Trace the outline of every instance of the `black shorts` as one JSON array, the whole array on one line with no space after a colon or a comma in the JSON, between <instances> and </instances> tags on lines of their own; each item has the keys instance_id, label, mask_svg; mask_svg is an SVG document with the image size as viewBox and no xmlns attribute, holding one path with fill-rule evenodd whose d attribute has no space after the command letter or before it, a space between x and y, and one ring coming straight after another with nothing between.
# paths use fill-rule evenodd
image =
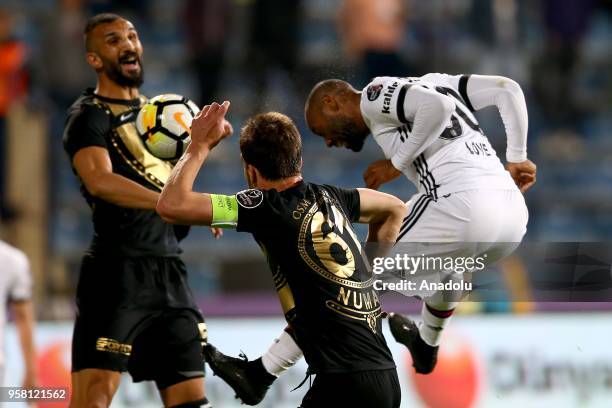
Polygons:
<instances>
[{"instance_id":1,"label":"black shorts","mask_svg":"<svg viewBox=\"0 0 612 408\"><path fill-rule=\"evenodd\" d=\"M150 380L155 381L159 390L189 379L204 376L204 362L200 343L205 340L206 330L203 317L196 305L188 285L185 264L177 257L120 258L87 256L83 258L77 290L77 314L72 341L72 372L92 368L116 371L129 371L135 382Z\"/></svg>"},{"instance_id":2,"label":"black shorts","mask_svg":"<svg viewBox=\"0 0 612 408\"><path fill-rule=\"evenodd\" d=\"M396 369L355 372L351 373L327 374L317 374L313 382L312 386L303 399L300 408L335 408L340 407L363 408L396 408L400 406L401 400L401 390Z\"/></svg>"}]
</instances>

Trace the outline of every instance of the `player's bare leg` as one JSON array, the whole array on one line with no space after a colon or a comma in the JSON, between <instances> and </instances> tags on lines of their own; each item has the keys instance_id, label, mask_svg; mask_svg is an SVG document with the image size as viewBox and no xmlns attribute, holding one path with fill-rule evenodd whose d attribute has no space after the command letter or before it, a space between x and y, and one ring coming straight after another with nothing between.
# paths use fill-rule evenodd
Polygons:
<instances>
[{"instance_id":1,"label":"player's bare leg","mask_svg":"<svg viewBox=\"0 0 612 408\"><path fill-rule=\"evenodd\" d=\"M205 396L205 389L204 378L202 377L188 380L168 387L159 391L165 407L175 407L192 408L199 407L210 408L211 406Z\"/></svg>"},{"instance_id":2,"label":"player's bare leg","mask_svg":"<svg viewBox=\"0 0 612 408\"><path fill-rule=\"evenodd\" d=\"M117 390L120 383L120 372L100 369L85 369L72 373L72 395L69 408L102 408L109 407L113 397Z\"/></svg>"}]
</instances>

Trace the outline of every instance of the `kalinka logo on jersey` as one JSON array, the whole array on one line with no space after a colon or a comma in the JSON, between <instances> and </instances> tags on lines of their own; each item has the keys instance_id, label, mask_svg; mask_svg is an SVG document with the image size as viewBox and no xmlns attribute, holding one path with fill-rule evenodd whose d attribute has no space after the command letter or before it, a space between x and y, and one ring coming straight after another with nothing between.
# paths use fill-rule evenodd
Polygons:
<instances>
[{"instance_id":1,"label":"kalinka logo on jersey","mask_svg":"<svg viewBox=\"0 0 612 408\"><path fill-rule=\"evenodd\" d=\"M390 109L391 99L395 90L396 90L399 85L400 84L396 81L391 84L383 95L384 97L383 102L382 113L390 114Z\"/></svg>"},{"instance_id":2,"label":"kalinka logo on jersey","mask_svg":"<svg viewBox=\"0 0 612 408\"><path fill-rule=\"evenodd\" d=\"M368 100L371 101L375 101L379 96L384 85L380 84L376 84L378 85L370 85L367 89L366 91Z\"/></svg>"}]
</instances>

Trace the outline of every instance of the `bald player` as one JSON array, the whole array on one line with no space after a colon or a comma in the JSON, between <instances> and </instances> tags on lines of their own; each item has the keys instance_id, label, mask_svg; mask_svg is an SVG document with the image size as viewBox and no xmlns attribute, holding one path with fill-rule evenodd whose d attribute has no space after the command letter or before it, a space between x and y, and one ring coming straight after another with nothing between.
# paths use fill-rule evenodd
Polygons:
<instances>
[{"instance_id":1,"label":"bald player","mask_svg":"<svg viewBox=\"0 0 612 408\"><path fill-rule=\"evenodd\" d=\"M134 381L155 381L165 407L209 407L204 390L204 367L201 344L205 337L204 321L187 284L186 267L180 258L179 240L187 234L187 227L175 227L163 221L155 210L160 192L172 170L172 165L151 155L141 141L134 124L139 108L147 101L138 91L143 81L142 46L135 28L130 22L115 14L101 14L90 18L85 29L86 60L97 75L97 87L86 90L70 108L64 134L64 146L74 171L81 183L81 192L91 208L94 234L91 244L83 258L76 295L77 311L72 344L72 394L71 407L108 407L120 383L121 373L128 370Z\"/></svg>"},{"instance_id":2,"label":"bald player","mask_svg":"<svg viewBox=\"0 0 612 408\"><path fill-rule=\"evenodd\" d=\"M522 194L536 182L536 167L527 157L527 108L521 88L515 81L504 77L473 75L451 75L432 73L419 78L377 77L362 91L358 91L346 82L334 79L320 82L313 88L306 103L305 114L308 125L313 132L323 138L328 147L342 147L359 152L370 133L387 158L372 163L364 173L365 184L373 189L402 175L414 183L418 191L407 203L410 211L399 234L398 242L413 243L446 243L429 246L429 256L475 256L487 254L489 264L513 252L526 232L528 213ZM441 291L425 297L419 324L399 315L390 315L390 326L395 339L410 348L416 372L425 374L432 371L436 363L441 336L457 304ZM472 112L494 105L499 110L507 135L506 170L502 164Z\"/></svg>"},{"instance_id":3,"label":"bald player","mask_svg":"<svg viewBox=\"0 0 612 408\"><path fill-rule=\"evenodd\" d=\"M377 77L362 91L358 91L346 82L334 79L318 83L311 92L305 105L305 115L310 130L323 138L329 147L343 147L356 152L361 150L367 137L371 134L382 149L386 159L371 163L364 175L367 187L375 188L404 174L419 190L408 202L409 214L403 222L398 241L411 244L395 246L398 251L414 255L415 243L438 243L421 248L415 253L431 256L475 257L486 253L489 264L510 254L519 244L526 231L528 212L521 192L531 187L536 181L536 166L526 158L527 112L524 96L518 84L510 79L496 76L430 74L417 78ZM407 346L411 353L415 372L428 374L435 368L441 336L453 313L460 293L413 293L425 298L419 324L399 314L391 314L389 321L392 333L397 341ZM206 355L213 370L231 385L239 396L248 395L243 401L254 404L261 400L274 377L263 376L262 361L266 372L274 376L280 375L301 357L300 349L289 335L278 339L261 359L248 362L224 355L217 350ZM507 164L505 169L485 136L472 112L488 106L497 106L507 133ZM449 271L432 271L446 275Z\"/></svg>"}]
</instances>

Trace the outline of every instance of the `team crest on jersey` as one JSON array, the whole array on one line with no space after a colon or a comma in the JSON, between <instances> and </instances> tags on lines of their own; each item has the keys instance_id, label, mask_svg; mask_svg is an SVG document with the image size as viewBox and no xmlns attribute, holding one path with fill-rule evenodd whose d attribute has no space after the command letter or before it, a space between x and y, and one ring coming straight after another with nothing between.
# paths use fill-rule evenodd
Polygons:
<instances>
[{"instance_id":1,"label":"team crest on jersey","mask_svg":"<svg viewBox=\"0 0 612 408\"><path fill-rule=\"evenodd\" d=\"M250 189L248 190L244 190L236 194L236 198L238 202L243 208L250 209L255 208L260 205L263 201L263 195L262 191L255 189Z\"/></svg>"},{"instance_id":2,"label":"team crest on jersey","mask_svg":"<svg viewBox=\"0 0 612 408\"><path fill-rule=\"evenodd\" d=\"M380 84L376 84L378 85L370 85L367 89L366 91L368 100L371 101L375 101L379 96L384 85Z\"/></svg>"}]
</instances>

